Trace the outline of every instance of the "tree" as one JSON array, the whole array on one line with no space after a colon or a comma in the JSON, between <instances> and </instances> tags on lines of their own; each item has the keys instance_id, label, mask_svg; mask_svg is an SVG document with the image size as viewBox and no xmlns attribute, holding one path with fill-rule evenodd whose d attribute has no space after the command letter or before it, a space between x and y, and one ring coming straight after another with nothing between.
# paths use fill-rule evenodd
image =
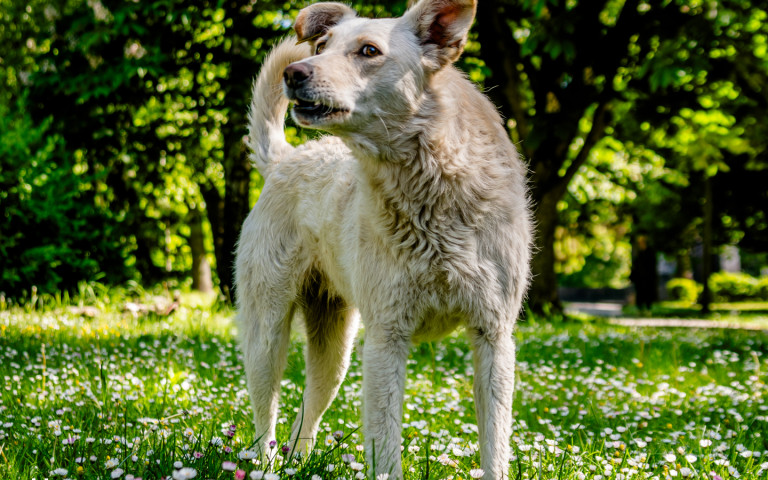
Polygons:
<instances>
[{"instance_id":1,"label":"tree","mask_svg":"<svg viewBox=\"0 0 768 480\"><path fill-rule=\"evenodd\" d=\"M147 284L178 273L205 271L206 250L213 250L220 288L231 295L234 246L241 226L253 202L260 178L252 169L243 143L251 84L261 61L275 39L288 33L297 9L281 2L210 1L190 3L177 0L159 0L151 2L123 2L111 0L52 2L2 0L0 14L0 71L5 87L0 93L2 105L12 105L21 94L27 95L26 109L32 116L31 125L46 125L47 131L66 142L65 151L78 161L78 168L93 180L94 197L101 207L113 213L118 225L109 233L132 268ZM386 15L382 6L366 7L368 15Z\"/></svg>"},{"instance_id":2,"label":"tree","mask_svg":"<svg viewBox=\"0 0 768 480\"><path fill-rule=\"evenodd\" d=\"M78 160L67 150L64 139L50 130L50 119L37 126L30 119L20 98L19 104L11 106L0 104L0 226L0 293L19 298L26 296L33 286L45 292L75 289L78 279L103 277L115 283L126 279L125 257L111 234L117 227L116 219L94 199L98 193L88 186L96 178L81 169Z\"/></svg>"},{"instance_id":3,"label":"tree","mask_svg":"<svg viewBox=\"0 0 768 480\"><path fill-rule=\"evenodd\" d=\"M762 195L749 196L736 182L764 171L768 118L768 98L763 90L767 75L766 13L746 0L723 0L718 2L615 0L509 0L479 3L476 27L462 64L474 80L482 81L508 121L510 133L530 166L539 237L531 302L534 308L557 302L557 249L573 280L582 261L563 257L563 246L576 238L580 248L587 243L595 268L579 277L616 283L625 270L610 258L618 250L626 257L628 215L668 220L667 237L682 223L690 237L703 217L681 208L689 222L681 222L668 211L651 211L629 197L641 187L621 184L621 169L647 164L651 154L663 159L663 169L693 173L686 165L701 156L697 140L686 140L682 132L707 133L693 118L698 115L727 118L726 135L705 139L723 157L713 183L713 237L717 243L725 226L745 245L759 246L766 233ZM109 225L113 265L122 265L124 276L139 275L146 283L199 270L196 260L211 258L223 291L230 292L234 246L243 220L254 200L261 180L251 169L242 143L251 82L273 40L287 33L299 5L238 0L228 2L165 0L151 2L83 1L55 2L0 0L0 103L11 111L22 105L31 115L30 132L44 131L59 142L46 161L75 172L79 198L109 220L94 225ZM644 177L658 205L692 201L689 194L703 185L692 175L686 187L662 174ZM404 1L372 6L359 1L362 16L384 16L403 13ZM620 197L581 195L587 182L615 182ZM729 147L736 136L750 145L742 154ZM296 141L306 134L289 127L288 134ZM611 152L627 163L611 161Z\"/></svg>"},{"instance_id":4,"label":"tree","mask_svg":"<svg viewBox=\"0 0 768 480\"><path fill-rule=\"evenodd\" d=\"M96 279L119 283L129 277L128 255L119 240L119 218L105 205L103 193L97 187L104 179L100 173L89 171L83 159L55 129L55 121L47 114L34 119L30 116L28 88L31 79L39 69L50 66L35 64L33 53L44 47L35 41L49 26L56 11L50 4L33 0L29 2L0 1L0 85L0 168L0 292L21 299L34 287L43 292L75 289L79 280Z\"/></svg>"},{"instance_id":5,"label":"tree","mask_svg":"<svg viewBox=\"0 0 768 480\"><path fill-rule=\"evenodd\" d=\"M759 123L758 130L763 130L762 122L754 122L761 117L752 115L738 120L733 113L743 109L742 102L752 103L748 96L739 99L732 82L720 82L715 91L700 98L701 107L696 110L685 108L652 131L648 144L668 158L668 163L686 174L689 180L680 191L681 196L696 200L693 207L672 215L672 224L686 228L702 245L702 282L704 287L701 297L702 311L709 312L709 279L715 246L740 243L747 248L763 245L768 231L764 210L768 195L764 188L749 188L748 185L761 185L768 180L768 143L764 137L756 138L752 127ZM648 221L652 216L659 217L659 212L646 211L646 224L657 223ZM734 101L722 105L723 97L733 97ZM692 242L689 235L689 249Z\"/></svg>"},{"instance_id":6,"label":"tree","mask_svg":"<svg viewBox=\"0 0 768 480\"><path fill-rule=\"evenodd\" d=\"M121 216L122 237L134 254L137 267L147 282L167 275L162 247L171 232L189 237L193 232L187 225L200 210L205 212L213 234L220 287L228 292L232 284L233 252L239 229L251 205L251 169L243 144L251 81L271 40L283 33L287 23L279 11L261 11L248 1L190 3L172 0L152 2L73 2L51 13L51 29L41 29L33 41L41 46L34 54L35 64L47 66L32 73L30 83L32 110L36 117L53 116L53 128L67 139L69 147L82 153L91 172L104 173L103 188L109 191L107 202ZM199 250L200 242L195 239L194 247Z\"/></svg>"},{"instance_id":7,"label":"tree","mask_svg":"<svg viewBox=\"0 0 768 480\"><path fill-rule=\"evenodd\" d=\"M740 0L707 3L627 0L623 1L523 0L480 3L477 16L482 58L491 72L485 86L500 85L489 92L508 121L511 133L530 165L535 216L538 227L538 251L533 260L534 279L530 295L531 306L538 311L548 304L559 305L555 267L554 239L558 220L558 205L571 181L601 138L611 134L623 141L621 125L628 119L613 114L621 104L630 103L628 114L638 123L646 120L657 123L679 110L697 104L699 96L696 90L730 77L756 92L766 70L745 70L744 66L760 64L753 44L765 32L764 13L756 5ZM746 28L745 23L757 21L757 29Z\"/></svg>"}]
</instances>

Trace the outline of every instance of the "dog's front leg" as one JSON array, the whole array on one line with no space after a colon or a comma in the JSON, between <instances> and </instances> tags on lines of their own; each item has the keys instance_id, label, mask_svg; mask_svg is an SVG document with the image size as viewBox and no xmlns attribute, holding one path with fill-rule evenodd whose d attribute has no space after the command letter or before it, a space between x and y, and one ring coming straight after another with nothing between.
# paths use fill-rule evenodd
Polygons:
<instances>
[{"instance_id":1,"label":"dog's front leg","mask_svg":"<svg viewBox=\"0 0 768 480\"><path fill-rule=\"evenodd\" d=\"M510 329L491 330L476 328L467 328L473 346L474 366L475 370L474 381L474 398L480 444L481 466L485 473L484 479L507 479L509 470L509 445L512 422L512 409L515 369L515 346Z\"/></svg>"},{"instance_id":2,"label":"dog's front leg","mask_svg":"<svg viewBox=\"0 0 768 480\"><path fill-rule=\"evenodd\" d=\"M407 358L411 341L410 335L395 333L390 329L374 325L366 326L363 353L363 376L364 414L363 419L366 456L372 476L376 477L382 474L388 474L390 479L401 479L402 475L400 452L402 421L402 409Z\"/></svg>"}]
</instances>

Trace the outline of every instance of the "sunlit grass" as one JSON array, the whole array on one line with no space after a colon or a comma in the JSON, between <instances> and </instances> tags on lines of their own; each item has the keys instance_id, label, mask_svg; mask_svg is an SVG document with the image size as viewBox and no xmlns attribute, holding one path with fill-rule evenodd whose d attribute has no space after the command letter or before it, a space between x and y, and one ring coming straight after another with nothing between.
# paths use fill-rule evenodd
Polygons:
<instances>
[{"instance_id":1,"label":"sunlit grass","mask_svg":"<svg viewBox=\"0 0 768 480\"><path fill-rule=\"evenodd\" d=\"M95 292L71 299L39 301L36 308L17 307L0 310L0 375L4 380L0 404L0 478L192 478L283 478L362 478L366 473L360 420L361 366L357 352L339 395L325 417L315 454L301 460L288 460L287 430L301 407L303 367L301 337L292 344L284 384L277 436L282 440L270 452L270 463L256 463L252 449L251 412L230 309L213 297L178 296L180 305L168 318L153 312L137 314L124 306L129 302L145 305L172 301L173 293L136 291ZM768 335L763 332L633 329L584 323L558 324L522 323L519 329L515 419L510 470L512 478L624 479L637 478L763 478L768 468L768 387ZM472 396L472 356L461 332L440 343L414 346L408 367L403 436L404 470L407 478L471 478L480 474ZM96 312L81 309L95 304Z\"/></svg>"}]
</instances>

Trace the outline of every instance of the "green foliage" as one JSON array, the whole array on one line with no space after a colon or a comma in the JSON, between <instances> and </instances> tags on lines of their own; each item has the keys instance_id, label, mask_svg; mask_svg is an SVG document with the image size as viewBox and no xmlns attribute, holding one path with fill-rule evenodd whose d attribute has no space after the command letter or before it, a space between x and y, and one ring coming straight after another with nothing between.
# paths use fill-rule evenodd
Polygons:
<instances>
[{"instance_id":1,"label":"green foliage","mask_svg":"<svg viewBox=\"0 0 768 480\"><path fill-rule=\"evenodd\" d=\"M760 252L758 253L746 251L740 253L741 265L742 271L756 277L761 276L761 271L768 272L768 252Z\"/></svg>"},{"instance_id":2,"label":"green foliage","mask_svg":"<svg viewBox=\"0 0 768 480\"><path fill-rule=\"evenodd\" d=\"M742 161L753 176L766 161L768 104L763 90L768 77L766 42L768 27L764 8L757 2L723 0L714 2L662 1L513 0L479 4L478 29L483 59L490 72L484 75L486 87L508 121L511 134L530 164L537 223L542 238L535 262L532 296L554 299L553 271L566 275L565 283L626 282L626 239L634 232L645 231L659 251L683 256L701 239L701 192L704 175L720 177ZM715 211L717 242L747 242L756 250L768 230L764 214L751 208ZM764 189L728 190L745 205L765 205ZM626 164L649 169L638 182L626 174ZM600 165L594 157L615 151L615 158ZM611 244L617 246L614 252L602 246Z\"/></svg>"},{"instance_id":3,"label":"green foliage","mask_svg":"<svg viewBox=\"0 0 768 480\"><path fill-rule=\"evenodd\" d=\"M702 240L705 182L712 182L713 230L714 244L735 244L753 251L764 251L768 230L763 206L768 199L765 189L742 188L747 183L761 184L768 178L767 164L768 146L765 123L768 104L759 84L765 81L768 71L763 44L768 34L765 11L748 2L722 2L708 4L686 5L680 9L685 15L694 14L690 39L679 36L669 40L681 48L664 50L664 40L650 63L667 62L669 69L679 68L679 73L651 83L652 90L680 90L676 101L661 101L653 107L642 108L640 102L634 102L632 120L619 125L616 130L663 158L667 168L677 171L687 181L668 184L663 181L653 188L664 194L662 201L639 204L635 210L638 226L654 236L656 246L666 252L681 256ZM656 79L663 78L670 70L662 69ZM708 42L711 48L701 49Z\"/></svg>"},{"instance_id":4,"label":"green foliage","mask_svg":"<svg viewBox=\"0 0 768 480\"><path fill-rule=\"evenodd\" d=\"M64 139L50 130L50 119L36 125L26 112L22 101L10 108L0 102L0 233L0 257L2 264L0 271L0 290L10 296L24 295L34 285L40 293L74 289L80 280L106 277L109 281L122 281L129 275L125 262L124 253L113 237L117 222L109 210L105 208L94 188L94 175L67 149Z\"/></svg>"},{"instance_id":5,"label":"green foliage","mask_svg":"<svg viewBox=\"0 0 768 480\"><path fill-rule=\"evenodd\" d=\"M678 227L677 217L672 215L682 209L674 190L680 185L687 185L687 179L677 171L668 167L662 157L649 150L630 142L624 143L611 136L602 139L593 149L589 157L574 176L563 199L558 205L560 225L556 233L557 272L561 274L561 284L572 286L605 287L621 288L627 284L630 271L631 253L630 232L640 230L657 233ZM638 211L648 212L648 218L639 218ZM590 129L588 123L581 128Z\"/></svg>"},{"instance_id":6,"label":"green foliage","mask_svg":"<svg viewBox=\"0 0 768 480\"><path fill-rule=\"evenodd\" d=\"M670 120L669 130L659 129L655 131L653 141L659 148L668 150L679 158L685 158L693 170L705 171L707 176L712 177L720 171L729 171L729 166L725 160L726 156L733 156L750 152L754 153L753 147L745 136L745 127L736 125L736 118L722 110L684 108ZM723 96L735 98L737 94L732 85L728 85L728 90L719 92Z\"/></svg>"},{"instance_id":7,"label":"green foliage","mask_svg":"<svg viewBox=\"0 0 768 480\"><path fill-rule=\"evenodd\" d=\"M251 170L242 147L251 82L272 43L287 32L297 12L306 2L201 1L161 0L152 2L0 0L0 105L13 114L3 120L2 151L16 151L2 160L3 202L9 203L0 240L9 255L8 265L22 262L18 244L28 244L23 269L10 267L2 273L5 291L27 291L34 281L41 289L68 288L101 270L111 279L138 277L150 282L187 275L191 265L190 221L204 215L205 247L225 284L232 267L232 253L242 219L258 196L261 178ZM758 252L768 243L767 189L742 188L749 182L768 185L768 104L764 92L768 69L768 15L756 1L724 0L710 2L668 1L509 0L480 3L476 24L459 65L475 81L482 83L508 120L508 127L530 167L532 194L540 211L541 253L553 239L553 268L567 285L614 286L626 285L630 259L630 238L638 229L648 233L656 249L679 257L700 242L702 181L710 176L715 190L715 239ZM352 3L364 16L379 17L402 14L406 1ZM313 136L290 125L286 134L293 145ZM24 159L18 145L32 145L33 158ZM11 185L31 185L24 199ZM66 233L38 235L37 230Z\"/></svg>"},{"instance_id":8,"label":"green foliage","mask_svg":"<svg viewBox=\"0 0 768 480\"><path fill-rule=\"evenodd\" d=\"M761 288L764 288L765 283L765 279L758 279L747 274L741 273L719 272L711 275L709 283L710 288L714 301L725 302L733 302L757 299L762 297Z\"/></svg>"},{"instance_id":9,"label":"green foliage","mask_svg":"<svg viewBox=\"0 0 768 480\"><path fill-rule=\"evenodd\" d=\"M20 64L33 66L22 77L17 70L8 70L16 85L29 91L31 114L36 118L52 118L50 129L67 139L67 150L81 154L92 173L100 175L105 202L120 220L122 245L128 250L134 270L148 283L188 274L191 266L191 221L204 217L205 244L223 286L231 286L234 249L239 230L258 193L261 178L252 170L244 146L251 84L261 61L275 40L287 33L298 9L290 3L237 0L232 2L164 0L154 2L74 1L63 4L34 4L27 8L37 23L28 21L22 34L8 27L7 34L24 40ZM383 6L370 7L370 14L385 15ZM22 2L11 2L20 11Z\"/></svg>"},{"instance_id":10,"label":"green foliage","mask_svg":"<svg viewBox=\"0 0 768 480\"><path fill-rule=\"evenodd\" d=\"M579 170L570 184L567 193L558 205L561 226L556 231L555 249L557 260L556 271L561 274L561 284L572 286L603 287L608 286L619 288L626 285L631 257L631 248L627 234L631 229L630 218L625 214L623 206L634 196L633 185L641 175L641 167L628 163L629 157L612 149L606 144L595 148L589 158Z\"/></svg>"},{"instance_id":11,"label":"green foliage","mask_svg":"<svg viewBox=\"0 0 768 480\"><path fill-rule=\"evenodd\" d=\"M692 279L682 278L673 278L667 282L666 289L671 300L678 301L690 304L696 303L703 289L703 287Z\"/></svg>"},{"instance_id":12,"label":"green foliage","mask_svg":"<svg viewBox=\"0 0 768 480\"><path fill-rule=\"evenodd\" d=\"M226 40L216 29L224 29L226 24L216 8L185 7L179 2L90 2L76 1L59 10L54 6L49 28L42 29L34 38L38 48L28 51L35 63L50 66L33 72L29 81L33 115L53 115L52 129L69 139L68 147L83 156L88 169L98 175L105 202L120 220L119 240L130 255L133 269L148 282L187 273L192 263L187 240L191 232L187 223L191 210L206 211L200 187L210 189L221 195L224 190L224 140L220 126L228 121L221 82L230 72L220 63L205 55L205 47L222 45ZM188 51L203 48L203 55ZM208 237L210 251L213 239Z\"/></svg>"},{"instance_id":13,"label":"green foliage","mask_svg":"<svg viewBox=\"0 0 768 480\"><path fill-rule=\"evenodd\" d=\"M758 284L756 289L758 298L768 301L768 276L764 277L758 278Z\"/></svg>"}]
</instances>

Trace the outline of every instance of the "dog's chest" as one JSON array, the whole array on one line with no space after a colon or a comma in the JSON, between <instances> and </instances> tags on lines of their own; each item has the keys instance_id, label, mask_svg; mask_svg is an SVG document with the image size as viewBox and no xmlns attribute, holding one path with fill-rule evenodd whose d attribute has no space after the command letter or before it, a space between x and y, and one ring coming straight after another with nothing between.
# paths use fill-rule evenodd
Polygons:
<instances>
[{"instance_id":1,"label":"dog's chest","mask_svg":"<svg viewBox=\"0 0 768 480\"><path fill-rule=\"evenodd\" d=\"M437 308L428 308L421 316L412 337L414 343L418 343L439 340L449 334L465 321L465 316L456 310Z\"/></svg>"}]
</instances>

